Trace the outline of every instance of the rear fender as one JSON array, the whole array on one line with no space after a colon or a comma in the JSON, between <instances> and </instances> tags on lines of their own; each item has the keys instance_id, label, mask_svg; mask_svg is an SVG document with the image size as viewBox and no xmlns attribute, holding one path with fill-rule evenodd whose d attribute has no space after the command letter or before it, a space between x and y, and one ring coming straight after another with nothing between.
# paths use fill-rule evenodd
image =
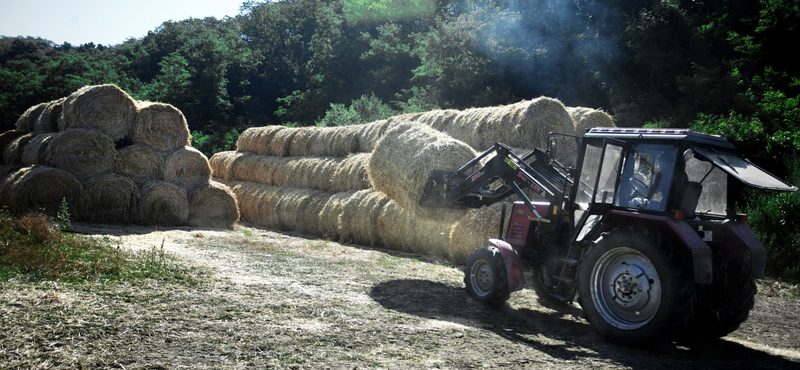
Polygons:
<instances>
[{"instance_id":1,"label":"rear fender","mask_svg":"<svg viewBox=\"0 0 800 370\"><path fill-rule=\"evenodd\" d=\"M750 261L752 273L755 278L763 278L766 264L767 254L766 249L746 222L735 221L727 224L727 233L726 242L732 247L742 251L749 250L750 254Z\"/></svg>"},{"instance_id":2,"label":"rear fender","mask_svg":"<svg viewBox=\"0 0 800 370\"><path fill-rule=\"evenodd\" d=\"M700 237L696 231L683 221L669 218L668 217L665 221L675 234L685 245L689 250L691 254L694 271L694 279L696 283L705 284L709 284L713 282L713 253L711 249Z\"/></svg>"},{"instance_id":3,"label":"rear fender","mask_svg":"<svg viewBox=\"0 0 800 370\"><path fill-rule=\"evenodd\" d=\"M713 280L713 253L711 249L689 225L682 220L661 216L615 210L607 213L615 217L623 217L629 220L635 219L647 222L654 226L657 224L666 225L673 236L682 242L687 248L691 256L694 273L694 279L696 283L703 284L710 284ZM632 221L626 221L630 224Z\"/></svg>"},{"instance_id":4,"label":"rear fender","mask_svg":"<svg viewBox=\"0 0 800 370\"><path fill-rule=\"evenodd\" d=\"M489 239L489 244L497 248L503 257L508 279L508 288L509 292L517 291L522 289L524 284L524 272L521 260L516 252L510 244L500 239Z\"/></svg>"}]
</instances>

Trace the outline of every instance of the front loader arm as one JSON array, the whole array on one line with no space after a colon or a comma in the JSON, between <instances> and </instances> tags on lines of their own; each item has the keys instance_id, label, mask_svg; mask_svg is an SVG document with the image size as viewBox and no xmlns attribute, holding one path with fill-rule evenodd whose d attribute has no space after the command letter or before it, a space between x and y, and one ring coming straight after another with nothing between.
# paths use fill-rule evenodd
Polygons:
<instances>
[{"instance_id":1,"label":"front loader arm","mask_svg":"<svg viewBox=\"0 0 800 370\"><path fill-rule=\"evenodd\" d=\"M476 208L501 201L512 194L516 194L535 212L534 208L524 190L529 190L548 201L561 200L562 196L573 185L569 179L550 165L544 152L538 149L522 157L517 156L511 149L503 144L497 143L495 145L454 172L434 171L429 179L420 202L420 206L437 207L465 207Z\"/></svg>"}]
</instances>

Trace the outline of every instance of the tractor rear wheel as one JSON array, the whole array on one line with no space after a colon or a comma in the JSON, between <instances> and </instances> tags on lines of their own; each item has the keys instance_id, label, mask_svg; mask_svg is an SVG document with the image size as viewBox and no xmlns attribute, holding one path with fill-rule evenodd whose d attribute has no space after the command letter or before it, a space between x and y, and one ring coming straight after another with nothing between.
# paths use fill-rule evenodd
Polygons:
<instances>
[{"instance_id":1,"label":"tractor rear wheel","mask_svg":"<svg viewBox=\"0 0 800 370\"><path fill-rule=\"evenodd\" d=\"M508 280L505 263L502 255L496 247L490 246L484 246L472 252L466 262L464 280L468 294L475 299L487 305L494 306L498 306L505 302L509 296Z\"/></svg>"},{"instance_id":2,"label":"tractor rear wheel","mask_svg":"<svg viewBox=\"0 0 800 370\"><path fill-rule=\"evenodd\" d=\"M750 312L754 305L757 288L750 267L750 261L747 255L743 253L728 261L722 266L715 268L715 274L713 283L698 290L698 300L694 307L694 314L686 330L681 336L688 340L696 339L705 340L711 340L720 338L736 330L748 317Z\"/></svg>"},{"instance_id":3,"label":"tractor rear wheel","mask_svg":"<svg viewBox=\"0 0 800 370\"><path fill-rule=\"evenodd\" d=\"M652 233L635 231L629 229L616 229L605 233L594 242L584 257L579 270L579 291L578 302L582 306L585 317L596 333L608 341L635 347L654 347L673 339L685 328L691 316L694 297L694 285L690 265L675 249L672 245L664 244L660 236Z\"/></svg>"}]
</instances>

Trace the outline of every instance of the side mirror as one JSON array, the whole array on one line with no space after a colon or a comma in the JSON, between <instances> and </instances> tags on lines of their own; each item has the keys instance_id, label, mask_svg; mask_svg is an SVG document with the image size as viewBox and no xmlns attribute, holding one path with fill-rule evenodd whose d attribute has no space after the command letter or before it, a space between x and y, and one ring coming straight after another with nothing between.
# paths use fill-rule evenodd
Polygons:
<instances>
[{"instance_id":1,"label":"side mirror","mask_svg":"<svg viewBox=\"0 0 800 370\"><path fill-rule=\"evenodd\" d=\"M684 163L686 163L687 162L693 158L695 158L694 151L691 149L686 149L688 150L684 151L683 156Z\"/></svg>"},{"instance_id":2,"label":"side mirror","mask_svg":"<svg viewBox=\"0 0 800 370\"><path fill-rule=\"evenodd\" d=\"M548 156L548 162L551 164L555 161L557 153L557 142L556 138L551 136L549 139L547 154Z\"/></svg>"}]
</instances>

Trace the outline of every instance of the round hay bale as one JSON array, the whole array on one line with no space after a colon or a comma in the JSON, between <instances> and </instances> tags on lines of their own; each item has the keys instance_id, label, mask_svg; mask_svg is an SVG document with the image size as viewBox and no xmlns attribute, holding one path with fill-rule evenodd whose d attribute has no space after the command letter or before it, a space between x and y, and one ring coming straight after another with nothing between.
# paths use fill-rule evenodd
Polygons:
<instances>
[{"instance_id":1,"label":"round hay bale","mask_svg":"<svg viewBox=\"0 0 800 370\"><path fill-rule=\"evenodd\" d=\"M345 200L339 216L340 240L341 242L357 244L367 246L377 246L380 242L380 238L376 231L377 220L382 210L385 203L389 201L385 194L371 189L366 189L355 192L350 198Z\"/></svg>"},{"instance_id":2,"label":"round hay bale","mask_svg":"<svg viewBox=\"0 0 800 370\"><path fill-rule=\"evenodd\" d=\"M319 223L320 237L326 238L330 240L339 240L341 236L340 215L342 214L345 203L358 191L352 190L333 194L334 195L329 196L319 213Z\"/></svg>"},{"instance_id":3,"label":"round hay bale","mask_svg":"<svg viewBox=\"0 0 800 370\"><path fill-rule=\"evenodd\" d=\"M147 145L135 144L121 149L118 151L120 159L119 162L118 173L130 178L135 182L139 184L154 180L164 180L165 161L161 154L160 154Z\"/></svg>"},{"instance_id":4,"label":"round hay bale","mask_svg":"<svg viewBox=\"0 0 800 370\"><path fill-rule=\"evenodd\" d=\"M336 171L340 169L346 158L330 157L312 157L314 161L308 161L298 168L307 171L307 175L304 179L308 182L305 187L333 192L338 192L351 190L351 187L340 187L341 183L337 183L335 178Z\"/></svg>"},{"instance_id":5,"label":"round hay bale","mask_svg":"<svg viewBox=\"0 0 800 370\"><path fill-rule=\"evenodd\" d=\"M34 133L38 135L40 134L58 131L58 122L62 113L66 98L61 98L47 103L41 114L34 124Z\"/></svg>"},{"instance_id":6,"label":"round hay bale","mask_svg":"<svg viewBox=\"0 0 800 370\"><path fill-rule=\"evenodd\" d=\"M355 126L345 126L337 129L334 134L330 151L331 156L341 157L360 152L360 140L358 135L359 127Z\"/></svg>"},{"instance_id":7,"label":"round hay bale","mask_svg":"<svg viewBox=\"0 0 800 370\"><path fill-rule=\"evenodd\" d=\"M209 158L209 164L211 168L213 178L226 179L228 178L228 174L232 164L241 156L247 155L243 153L235 151L221 151L213 154L211 158Z\"/></svg>"},{"instance_id":8,"label":"round hay bale","mask_svg":"<svg viewBox=\"0 0 800 370\"><path fill-rule=\"evenodd\" d=\"M16 130L22 132L28 133L29 132L34 132L36 123L41 115L42 111L47 107L47 103L40 103L27 109L18 119L15 124Z\"/></svg>"},{"instance_id":9,"label":"round hay bale","mask_svg":"<svg viewBox=\"0 0 800 370\"><path fill-rule=\"evenodd\" d=\"M521 116L517 124L513 126L515 135L519 135L519 141L508 140L508 145L527 149L544 148L547 146L547 133L552 132L571 133L573 128L572 120L563 103L556 99L545 97L540 97L529 102L522 102L514 105L516 114Z\"/></svg>"},{"instance_id":10,"label":"round hay bale","mask_svg":"<svg viewBox=\"0 0 800 370\"><path fill-rule=\"evenodd\" d=\"M207 157L200 151L190 146L186 146L175 151L168 156L164 171L164 179L181 187L188 192L198 186L209 182L211 178L211 168Z\"/></svg>"},{"instance_id":11,"label":"round hay bale","mask_svg":"<svg viewBox=\"0 0 800 370\"><path fill-rule=\"evenodd\" d=\"M11 188L16 179L17 172L23 167L19 165L4 165L0 164L0 208L6 207L10 211L12 207L12 200L11 196L13 196Z\"/></svg>"},{"instance_id":12,"label":"round hay bale","mask_svg":"<svg viewBox=\"0 0 800 370\"><path fill-rule=\"evenodd\" d=\"M330 177L333 172L332 159L326 157L322 158L314 157L299 157L295 158L288 158L285 160L277 162L273 177L273 183L274 185L291 187L324 190L329 187Z\"/></svg>"},{"instance_id":13,"label":"round hay bale","mask_svg":"<svg viewBox=\"0 0 800 370\"><path fill-rule=\"evenodd\" d=\"M3 152L3 163L7 165L22 164L22 156L25 149L28 144L29 144L33 137L33 133L27 133L12 140L5 148Z\"/></svg>"},{"instance_id":14,"label":"round hay bale","mask_svg":"<svg viewBox=\"0 0 800 370\"><path fill-rule=\"evenodd\" d=\"M270 149L273 138L276 133L287 129L286 127L277 125L270 125L272 126L252 127L247 129L241 133L237 142L237 150L241 152L250 152L262 155L266 155L271 153Z\"/></svg>"},{"instance_id":15,"label":"round hay bale","mask_svg":"<svg viewBox=\"0 0 800 370\"><path fill-rule=\"evenodd\" d=\"M291 129L296 131L288 145L288 156L308 156L311 144L317 140L318 136L321 131L321 127L302 127Z\"/></svg>"},{"instance_id":16,"label":"round hay bale","mask_svg":"<svg viewBox=\"0 0 800 370\"><path fill-rule=\"evenodd\" d=\"M190 133L187 122L182 112L175 107L169 104L149 102L138 102L136 114L131 126L130 134L131 140L135 143L147 145L160 152L170 152L192 144L190 143Z\"/></svg>"},{"instance_id":17,"label":"round hay bale","mask_svg":"<svg viewBox=\"0 0 800 370\"><path fill-rule=\"evenodd\" d=\"M387 130L393 124L388 120L381 120L373 122L355 126L356 135L359 145L358 152L372 152Z\"/></svg>"},{"instance_id":18,"label":"round hay bale","mask_svg":"<svg viewBox=\"0 0 800 370\"><path fill-rule=\"evenodd\" d=\"M439 110L426 112L414 118L414 121L420 122L440 131L444 132L448 132L451 128L456 118L462 112L457 110L449 109L447 110Z\"/></svg>"},{"instance_id":19,"label":"round hay bale","mask_svg":"<svg viewBox=\"0 0 800 370\"><path fill-rule=\"evenodd\" d=\"M389 201L383 207L377 220L376 231L382 245L390 249L449 258L450 230L454 224L450 222L442 222L437 220L423 219L418 218L407 210L401 207L395 201Z\"/></svg>"},{"instance_id":20,"label":"round hay bale","mask_svg":"<svg viewBox=\"0 0 800 370\"><path fill-rule=\"evenodd\" d=\"M139 190L132 179L118 174L106 174L90 178L83 183L86 195L87 220L91 222L114 224L121 224L133 222L138 223L142 221L138 219L140 200Z\"/></svg>"},{"instance_id":21,"label":"round hay bale","mask_svg":"<svg viewBox=\"0 0 800 370\"><path fill-rule=\"evenodd\" d=\"M186 224L194 227L211 228L230 229L239 219L239 210L236 197L232 190L227 186L219 182L211 181L206 184L199 186L190 192L188 196L189 206L189 212Z\"/></svg>"},{"instance_id":22,"label":"round hay bale","mask_svg":"<svg viewBox=\"0 0 800 370\"><path fill-rule=\"evenodd\" d=\"M454 171L476 157L477 153L466 144L421 123L400 123L388 130L371 155L367 169L370 182L373 188L384 193L390 198L419 217L441 220L455 220L464 215L465 210L438 208L420 207L419 202L422 197L424 189L432 170Z\"/></svg>"},{"instance_id":23,"label":"round hay bale","mask_svg":"<svg viewBox=\"0 0 800 370\"><path fill-rule=\"evenodd\" d=\"M358 190L370 188L370 183L367 169L372 153L355 153L336 161L333 167L334 171L329 177L330 190L337 192L352 190Z\"/></svg>"},{"instance_id":24,"label":"round hay bale","mask_svg":"<svg viewBox=\"0 0 800 370\"><path fill-rule=\"evenodd\" d=\"M330 193L319 190L311 189L289 188L280 188L277 202L274 208L274 212L277 218L279 230L288 230L311 235L321 235L322 232L319 225L320 212L324 207L327 201L330 197Z\"/></svg>"},{"instance_id":25,"label":"round hay bale","mask_svg":"<svg viewBox=\"0 0 800 370\"><path fill-rule=\"evenodd\" d=\"M83 129L70 129L59 133L51 139L47 149L52 152L52 166L70 172L78 178L82 179L115 171L119 163L119 154L116 150L114 142L109 136L99 131Z\"/></svg>"},{"instance_id":26,"label":"round hay bale","mask_svg":"<svg viewBox=\"0 0 800 370\"><path fill-rule=\"evenodd\" d=\"M272 137L267 148L266 155L285 157L290 155L290 151L291 143L295 135L296 135L300 132L299 128L286 128L286 129L277 131Z\"/></svg>"},{"instance_id":27,"label":"round hay bale","mask_svg":"<svg viewBox=\"0 0 800 370\"><path fill-rule=\"evenodd\" d=\"M183 189L174 184L165 181L153 180L144 184L141 191L141 211L142 220L145 225L168 226L179 226L184 224L188 218L189 210L188 200L186 194Z\"/></svg>"},{"instance_id":28,"label":"round hay bale","mask_svg":"<svg viewBox=\"0 0 800 370\"><path fill-rule=\"evenodd\" d=\"M0 184L2 184L2 180L7 176L10 174L15 172L21 168L21 166L15 165L0 165Z\"/></svg>"},{"instance_id":29,"label":"round hay bale","mask_svg":"<svg viewBox=\"0 0 800 370\"><path fill-rule=\"evenodd\" d=\"M50 166L51 156L52 152L48 150L50 141L58 134L56 133L44 133L34 136L24 148L21 158L21 163L25 165L33 165L37 164Z\"/></svg>"},{"instance_id":30,"label":"round hay bale","mask_svg":"<svg viewBox=\"0 0 800 370\"><path fill-rule=\"evenodd\" d=\"M360 151L359 136L360 126L336 126L334 127L315 127L315 136L309 147L306 155L315 156L343 157Z\"/></svg>"},{"instance_id":31,"label":"round hay bale","mask_svg":"<svg viewBox=\"0 0 800 370\"><path fill-rule=\"evenodd\" d=\"M67 129L82 128L96 130L105 134L114 141L120 140L128 136L133 121L136 116L136 102L123 90L113 84L84 86L68 96L63 103L63 109L58 127L61 132Z\"/></svg>"},{"instance_id":32,"label":"round hay bale","mask_svg":"<svg viewBox=\"0 0 800 370\"><path fill-rule=\"evenodd\" d=\"M400 206L394 201L390 200L384 204L376 221L376 232L380 240L381 245L393 249L403 251L412 251L416 249L415 245L416 223L416 218L412 213Z\"/></svg>"},{"instance_id":33,"label":"round hay bale","mask_svg":"<svg viewBox=\"0 0 800 370\"><path fill-rule=\"evenodd\" d=\"M544 97L531 100L503 106L474 108L461 111L453 110L438 110L415 114L392 117L388 120L393 124L402 120L417 122L427 125L447 134L479 151L487 150L498 141L512 147L529 149L546 147L548 132L559 132L570 133L574 132L571 117L562 103L556 99Z\"/></svg>"},{"instance_id":34,"label":"round hay bale","mask_svg":"<svg viewBox=\"0 0 800 370\"><path fill-rule=\"evenodd\" d=\"M8 130L0 134L0 163L5 163L5 153L4 155L5 150L13 141L27 133L19 131L13 130Z\"/></svg>"},{"instance_id":35,"label":"round hay bale","mask_svg":"<svg viewBox=\"0 0 800 370\"><path fill-rule=\"evenodd\" d=\"M272 186L249 182L233 182L231 189L235 195L239 206L240 218L242 220L262 227L271 228L279 228L279 222L275 210L277 203L280 199L280 194L285 188L276 187Z\"/></svg>"},{"instance_id":36,"label":"round hay bale","mask_svg":"<svg viewBox=\"0 0 800 370\"><path fill-rule=\"evenodd\" d=\"M4 201L14 213L19 214L30 212L40 212L53 217L57 216L62 205L62 200L66 200L71 220L78 220L85 216L85 192L81 183L68 172L51 167L41 166L29 166L20 169L4 177L4 183L0 189L0 193L4 194Z\"/></svg>"},{"instance_id":37,"label":"round hay bale","mask_svg":"<svg viewBox=\"0 0 800 370\"><path fill-rule=\"evenodd\" d=\"M567 109L574 122L575 134L583 136L588 129L596 127L615 127L615 125L612 117L604 111L591 108L581 107L568 107Z\"/></svg>"},{"instance_id":38,"label":"round hay bale","mask_svg":"<svg viewBox=\"0 0 800 370\"><path fill-rule=\"evenodd\" d=\"M282 185L286 181L279 181L275 178L283 176L280 172L282 171L282 163L287 162L284 158L272 156L258 155L251 153L244 153L240 156L231 164L228 174L229 178L236 181L245 181L258 183L266 185Z\"/></svg>"},{"instance_id":39,"label":"round hay bale","mask_svg":"<svg viewBox=\"0 0 800 370\"><path fill-rule=\"evenodd\" d=\"M500 219L503 203L497 203L492 205L470 210L467 215L453 224L449 234L450 236L450 248L448 252L451 261L456 264L463 264L468 256L475 249L487 245L488 239L499 237ZM503 225L509 225L511 213L511 205L507 203L506 217Z\"/></svg>"}]
</instances>

